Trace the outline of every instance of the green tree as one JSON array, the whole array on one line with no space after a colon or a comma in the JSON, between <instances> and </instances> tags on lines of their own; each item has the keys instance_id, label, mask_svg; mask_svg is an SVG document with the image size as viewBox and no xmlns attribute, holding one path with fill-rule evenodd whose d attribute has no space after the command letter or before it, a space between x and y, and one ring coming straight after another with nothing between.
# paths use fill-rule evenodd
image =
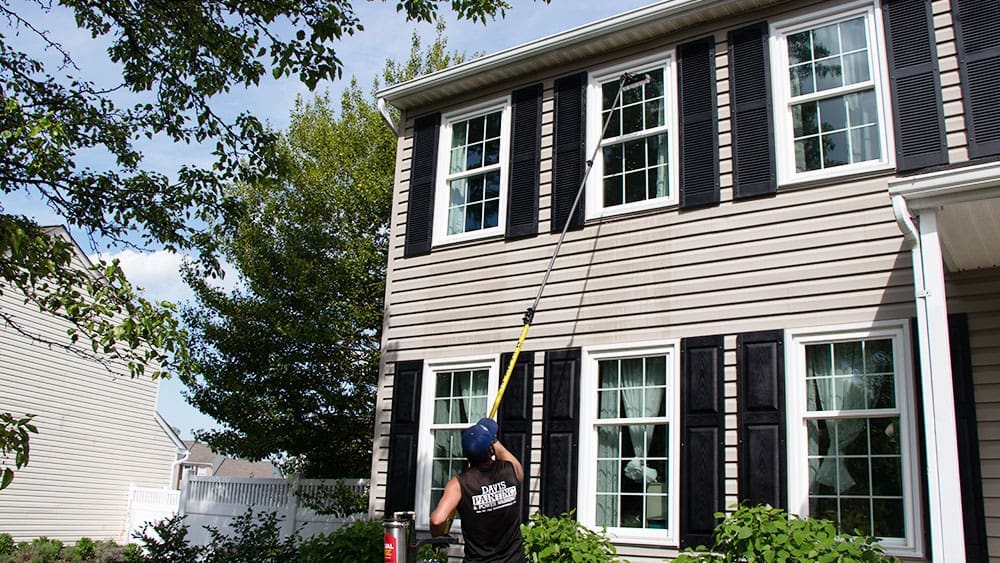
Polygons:
<instances>
[{"instance_id":1,"label":"green tree","mask_svg":"<svg viewBox=\"0 0 1000 563\"><path fill-rule=\"evenodd\" d=\"M223 253L239 272L238 288L227 294L194 274L186 277L195 292L197 306L185 310L185 319L193 334L191 349L200 377L187 377L189 402L224 425L221 429L196 433L198 437L219 452L252 459L288 457L289 467L311 476L355 477L369 473L375 390L377 380L396 140L373 101L353 79L336 112L328 94L296 102L287 131L280 136L282 175L234 185L229 195L248 211L222 245ZM423 50L415 33L409 61L386 63L384 80L397 82L460 62L462 55L448 54L442 26L434 43Z\"/></svg>"},{"instance_id":2,"label":"green tree","mask_svg":"<svg viewBox=\"0 0 1000 563\"><path fill-rule=\"evenodd\" d=\"M217 239L242 216L240 206L223 188L234 182L262 182L283 165L276 136L249 113L225 118L213 105L220 94L258 85L264 76L295 76L312 89L322 80L338 78L342 68L334 47L342 38L364 30L349 0L150 1L134 3L106 0L0 0L0 73L0 193L20 193L44 203L73 227L110 246L166 249L195 255L202 274L219 274ZM87 272L73 264L73 247L0 202L0 291L20 293L46 314L62 317L72 325L66 341L48 343L97 360L125 363L133 376L162 374L161 365L182 375L190 369L185 335L169 303L150 302L138 296L116 263L98 262ZM69 10L81 30L108 43L108 55L122 73L99 85L88 78L88 60L77 56L45 25L52 10ZM211 167L183 166L170 175L153 171L144 160L138 141L155 137L179 143L200 143L215 158ZM458 17L484 23L511 8L505 0L454 0L450 7ZM399 0L395 8L410 21L435 21L440 3L434 0ZM108 167L81 164L82 156L96 153L107 159ZM8 311L0 307L0 319L34 339ZM12 452L22 449L22 433L4 433ZM61 62L45 64L54 55ZM123 98L142 102L122 103Z\"/></svg>"}]
</instances>

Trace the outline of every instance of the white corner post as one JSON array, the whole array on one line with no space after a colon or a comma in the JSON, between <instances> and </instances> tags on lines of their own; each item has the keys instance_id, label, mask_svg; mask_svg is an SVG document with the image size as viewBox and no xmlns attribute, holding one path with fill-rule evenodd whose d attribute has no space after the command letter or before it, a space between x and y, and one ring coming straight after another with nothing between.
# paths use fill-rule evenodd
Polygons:
<instances>
[{"instance_id":1,"label":"white corner post","mask_svg":"<svg viewBox=\"0 0 1000 563\"><path fill-rule=\"evenodd\" d=\"M926 458L931 560L937 562L965 561L965 551L961 488L958 460L958 447L943 260L937 224L937 215L933 209L923 209L917 218L917 226L910 219L904 196L893 195L893 207L902 230L911 243L917 320Z\"/></svg>"}]
</instances>

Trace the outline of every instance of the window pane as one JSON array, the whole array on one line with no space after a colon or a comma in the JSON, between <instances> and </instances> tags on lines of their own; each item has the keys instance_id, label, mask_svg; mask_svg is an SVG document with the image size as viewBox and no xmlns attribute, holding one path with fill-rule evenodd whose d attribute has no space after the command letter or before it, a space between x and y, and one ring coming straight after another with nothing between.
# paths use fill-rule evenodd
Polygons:
<instances>
[{"instance_id":1,"label":"window pane","mask_svg":"<svg viewBox=\"0 0 1000 563\"><path fill-rule=\"evenodd\" d=\"M599 407L598 418L604 419L609 418L618 418L618 410L619 396L617 391L600 391L598 395L599 399Z\"/></svg>"},{"instance_id":2,"label":"window pane","mask_svg":"<svg viewBox=\"0 0 1000 563\"><path fill-rule=\"evenodd\" d=\"M864 17L860 17L840 23L840 29L842 48L843 52L848 52L867 48L867 39L865 29L865 21Z\"/></svg>"},{"instance_id":3,"label":"window pane","mask_svg":"<svg viewBox=\"0 0 1000 563\"><path fill-rule=\"evenodd\" d=\"M620 457L619 450L619 435L617 427L611 426L600 426L598 429L598 459L609 459L616 460ZM617 475L617 465L615 465L615 472Z\"/></svg>"},{"instance_id":4,"label":"window pane","mask_svg":"<svg viewBox=\"0 0 1000 563\"><path fill-rule=\"evenodd\" d=\"M649 100L663 97L665 92L664 87L664 72L662 68L654 70L646 71L647 76L649 76L649 82L644 86L645 98Z\"/></svg>"},{"instance_id":5,"label":"window pane","mask_svg":"<svg viewBox=\"0 0 1000 563\"><path fill-rule=\"evenodd\" d=\"M605 176L624 172L623 145L619 144L608 146L603 148L604 162L604 170Z\"/></svg>"},{"instance_id":6,"label":"window pane","mask_svg":"<svg viewBox=\"0 0 1000 563\"><path fill-rule=\"evenodd\" d=\"M834 358L834 373L838 375L850 375L863 373L863 367L862 344L859 340L855 342L837 343L833 344Z\"/></svg>"},{"instance_id":7,"label":"window pane","mask_svg":"<svg viewBox=\"0 0 1000 563\"><path fill-rule=\"evenodd\" d=\"M812 32L814 58L818 59L835 55L840 53L838 24L832 24L826 26L815 28Z\"/></svg>"},{"instance_id":8,"label":"window pane","mask_svg":"<svg viewBox=\"0 0 1000 563\"><path fill-rule=\"evenodd\" d=\"M449 209L448 218L448 224L447 233L450 235L464 232L464 209L460 207Z\"/></svg>"},{"instance_id":9,"label":"window pane","mask_svg":"<svg viewBox=\"0 0 1000 563\"><path fill-rule=\"evenodd\" d=\"M468 125L468 144L477 143L483 141L485 130L485 117L480 117L469 120Z\"/></svg>"},{"instance_id":10,"label":"window pane","mask_svg":"<svg viewBox=\"0 0 1000 563\"><path fill-rule=\"evenodd\" d=\"M604 178L604 206L609 207L617 205L621 205L624 201L624 185L623 187L624 176L620 175Z\"/></svg>"},{"instance_id":11,"label":"window pane","mask_svg":"<svg viewBox=\"0 0 1000 563\"><path fill-rule=\"evenodd\" d=\"M840 87L844 84L840 57L818 60L814 65L814 69L816 80L816 91L822 91Z\"/></svg>"},{"instance_id":12,"label":"window pane","mask_svg":"<svg viewBox=\"0 0 1000 563\"><path fill-rule=\"evenodd\" d=\"M466 152L466 161L464 170L469 170L482 167L483 163L483 144L475 144L467 147Z\"/></svg>"},{"instance_id":13,"label":"window pane","mask_svg":"<svg viewBox=\"0 0 1000 563\"><path fill-rule=\"evenodd\" d=\"M643 130L643 106L639 104L633 105L622 107L622 134L627 134L637 132Z\"/></svg>"},{"instance_id":14,"label":"window pane","mask_svg":"<svg viewBox=\"0 0 1000 563\"><path fill-rule=\"evenodd\" d=\"M878 125L878 120L877 107L875 95L873 90L866 90L861 92L856 93L845 96L845 100L847 104L850 123L852 127L874 124Z\"/></svg>"},{"instance_id":15,"label":"window pane","mask_svg":"<svg viewBox=\"0 0 1000 563\"><path fill-rule=\"evenodd\" d=\"M841 504L839 523L840 530L844 532L851 533L871 534L871 508L870 499L841 498L840 504Z\"/></svg>"},{"instance_id":16,"label":"window pane","mask_svg":"<svg viewBox=\"0 0 1000 563\"><path fill-rule=\"evenodd\" d=\"M666 166L661 166L656 168L649 170L647 176L648 196L650 199L668 196L667 189L667 170Z\"/></svg>"},{"instance_id":17,"label":"window pane","mask_svg":"<svg viewBox=\"0 0 1000 563\"><path fill-rule=\"evenodd\" d=\"M618 501L616 496L608 495L597 495L597 504L596 525L608 527L618 525Z\"/></svg>"},{"instance_id":18,"label":"window pane","mask_svg":"<svg viewBox=\"0 0 1000 563\"><path fill-rule=\"evenodd\" d=\"M612 80L602 84L602 110L607 111L612 107L619 87L619 80Z\"/></svg>"},{"instance_id":19,"label":"window pane","mask_svg":"<svg viewBox=\"0 0 1000 563\"><path fill-rule=\"evenodd\" d=\"M486 138L493 139L501 137L501 112L497 111L486 116Z\"/></svg>"},{"instance_id":20,"label":"window pane","mask_svg":"<svg viewBox=\"0 0 1000 563\"><path fill-rule=\"evenodd\" d=\"M494 139L485 143L485 150L484 161L485 165L497 164L500 159L500 139Z\"/></svg>"},{"instance_id":21,"label":"window pane","mask_svg":"<svg viewBox=\"0 0 1000 563\"><path fill-rule=\"evenodd\" d=\"M466 163L466 146L462 146L451 149L451 156L449 173L452 174L463 171Z\"/></svg>"},{"instance_id":22,"label":"window pane","mask_svg":"<svg viewBox=\"0 0 1000 563\"><path fill-rule=\"evenodd\" d=\"M633 171L645 168L645 140L630 141L624 144L625 166L625 171Z\"/></svg>"},{"instance_id":23,"label":"window pane","mask_svg":"<svg viewBox=\"0 0 1000 563\"><path fill-rule=\"evenodd\" d=\"M655 100L647 103L645 110L646 111L645 122L647 128L652 128L662 126L665 122L663 102L660 100Z\"/></svg>"},{"instance_id":24,"label":"window pane","mask_svg":"<svg viewBox=\"0 0 1000 563\"><path fill-rule=\"evenodd\" d=\"M791 96L797 96L812 93L815 89L813 77L813 68L811 63L808 63L790 67L790 74Z\"/></svg>"},{"instance_id":25,"label":"window pane","mask_svg":"<svg viewBox=\"0 0 1000 563\"><path fill-rule=\"evenodd\" d=\"M646 175L643 171L626 173L625 180L625 202L630 203L638 201L642 201L646 199Z\"/></svg>"},{"instance_id":26,"label":"window pane","mask_svg":"<svg viewBox=\"0 0 1000 563\"><path fill-rule=\"evenodd\" d=\"M868 58L867 52L861 52L844 55L843 60L844 84L849 85L868 81L870 77Z\"/></svg>"},{"instance_id":27,"label":"window pane","mask_svg":"<svg viewBox=\"0 0 1000 563\"><path fill-rule=\"evenodd\" d=\"M452 125L452 140L451 147L459 147L467 144L467 122L460 122Z\"/></svg>"},{"instance_id":28,"label":"window pane","mask_svg":"<svg viewBox=\"0 0 1000 563\"><path fill-rule=\"evenodd\" d=\"M621 498L621 519L620 526L632 528L642 528L644 525L643 510L643 497L640 495L623 495Z\"/></svg>"},{"instance_id":29,"label":"window pane","mask_svg":"<svg viewBox=\"0 0 1000 563\"><path fill-rule=\"evenodd\" d=\"M495 200L485 202L484 207L483 228L490 228L498 226L499 214L499 201Z\"/></svg>"},{"instance_id":30,"label":"window pane","mask_svg":"<svg viewBox=\"0 0 1000 563\"><path fill-rule=\"evenodd\" d=\"M793 135L797 138L809 135L815 135L819 130L817 108L817 104L813 102L808 103L799 104L792 107L793 128Z\"/></svg>"},{"instance_id":31,"label":"window pane","mask_svg":"<svg viewBox=\"0 0 1000 563\"><path fill-rule=\"evenodd\" d=\"M819 102L818 107L821 129L824 132L846 129L848 125L847 120L847 113L844 98L838 97Z\"/></svg>"},{"instance_id":32,"label":"window pane","mask_svg":"<svg viewBox=\"0 0 1000 563\"><path fill-rule=\"evenodd\" d=\"M485 185L485 199L498 199L500 196L500 172L493 172L495 173L488 174L484 177Z\"/></svg>"},{"instance_id":33,"label":"window pane","mask_svg":"<svg viewBox=\"0 0 1000 563\"><path fill-rule=\"evenodd\" d=\"M896 455L900 454L899 434L899 417L893 417L891 418L874 418L870 420L871 431L870 429L871 452L875 455Z\"/></svg>"},{"instance_id":34,"label":"window pane","mask_svg":"<svg viewBox=\"0 0 1000 563\"><path fill-rule=\"evenodd\" d=\"M812 56L811 35L809 31L788 35L789 64L793 65L803 62L807 62L812 60Z\"/></svg>"},{"instance_id":35,"label":"window pane","mask_svg":"<svg viewBox=\"0 0 1000 563\"><path fill-rule=\"evenodd\" d=\"M899 538L904 537L904 525L906 521L902 500L880 499L873 499L873 523L874 527L873 534L877 537L887 538L890 537Z\"/></svg>"},{"instance_id":36,"label":"window pane","mask_svg":"<svg viewBox=\"0 0 1000 563\"><path fill-rule=\"evenodd\" d=\"M804 139L795 141L796 170L800 172L819 169L821 158L819 138L815 137L808 137Z\"/></svg>"}]
</instances>

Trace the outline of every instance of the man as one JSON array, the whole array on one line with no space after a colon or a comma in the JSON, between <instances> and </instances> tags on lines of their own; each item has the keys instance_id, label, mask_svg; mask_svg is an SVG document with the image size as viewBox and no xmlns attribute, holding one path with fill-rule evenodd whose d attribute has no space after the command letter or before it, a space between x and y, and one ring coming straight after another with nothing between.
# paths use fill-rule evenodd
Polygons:
<instances>
[{"instance_id":1,"label":"man","mask_svg":"<svg viewBox=\"0 0 1000 563\"><path fill-rule=\"evenodd\" d=\"M471 465L448 482L441 499L430 518L432 536L446 534L450 517L456 509L461 519L462 533L465 544L465 562L523 563L525 558L520 530L520 505L523 476L522 464L496 438L498 428L496 422L489 418L483 418L464 431L462 437L463 454Z\"/></svg>"}]
</instances>

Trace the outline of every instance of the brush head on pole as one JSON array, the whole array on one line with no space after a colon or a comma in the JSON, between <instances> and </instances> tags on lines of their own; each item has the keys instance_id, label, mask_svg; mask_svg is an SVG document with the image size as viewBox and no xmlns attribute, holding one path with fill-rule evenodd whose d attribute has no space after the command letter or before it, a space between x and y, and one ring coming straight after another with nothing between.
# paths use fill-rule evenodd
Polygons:
<instances>
[{"instance_id":1,"label":"brush head on pole","mask_svg":"<svg viewBox=\"0 0 1000 563\"><path fill-rule=\"evenodd\" d=\"M640 87L650 82L650 78L648 74L644 73L638 74L626 73L621 76L622 90L627 90Z\"/></svg>"}]
</instances>

